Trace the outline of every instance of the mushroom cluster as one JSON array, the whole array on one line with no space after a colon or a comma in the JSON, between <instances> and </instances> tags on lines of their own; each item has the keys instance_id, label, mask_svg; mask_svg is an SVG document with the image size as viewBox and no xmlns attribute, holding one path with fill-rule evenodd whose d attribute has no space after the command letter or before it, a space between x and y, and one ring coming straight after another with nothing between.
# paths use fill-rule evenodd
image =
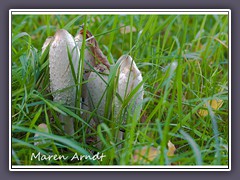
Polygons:
<instances>
[{"instance_id":1,"label":"mushroom cluster","mask_svg":"<svg viewBox=\"0 0 240 180\"><path fill-rule=\"evenodd\" d=\"M115 65L111 65L101 50L94 36L86 29L86 38L83 38L84 31L82 29L74 39L66 30L58 30L53 38L48 38L43 45L43 51L50 44L49 58L50 78L50 88L53 95L53 101L73 106L75 102L76 86L74 82L73 75L71 71L67 48L68 48L72 56L72 61L75 68L75 72L76 74L80 55L80 51L82 47L83 39L86 39L84 54L84 75L83 79L88 82L82 86L82 108L92 112L94 111L98 116L104 116L104 112L107 98L106 93L109 86L109 73L111 69L117 66L117 74L115 75L116 89L112 102L114 107L114 118L117 118L122 108L123 102L142 81L142 75L132 57L128 55L124 55L119 58ZM133 104L131 107L132 114L135 110L136 106L141 106L143 98L143 86L142 84L135 94L131 99L129 103ZM73 119L62 115L60 115L60 119L64 122L64 129L69 135L74 133ZM100 123L97 117L93 117L93 123L96 125ZM75 48L77 44L78 48Z\"/></svg>"}]
</instances>

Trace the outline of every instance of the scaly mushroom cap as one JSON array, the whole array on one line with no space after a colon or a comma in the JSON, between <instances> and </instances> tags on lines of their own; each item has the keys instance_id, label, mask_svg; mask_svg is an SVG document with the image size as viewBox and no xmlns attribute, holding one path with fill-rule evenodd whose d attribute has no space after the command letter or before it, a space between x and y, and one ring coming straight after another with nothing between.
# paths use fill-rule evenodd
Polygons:
<instances>
[{"instance_id":1,"label":"scaly mushroom cap","mask_svg":"<svg viewBox=\"0 0 240 180\"><path fill-rule=\"evenodd\" d=\"M137 85L143 81L141 73L135 63L132 59L132 57L128 55L122 55L118 60L116 64L121 63L119 64L119 68L120 74L119 72L118 86L118 90L117 90L122 99L124 99L135 89ZM133 96L131 102L130 100L129 104L133 103L132 110L133 113L137 105L142 105L143 97L143 84L139 89L135 96ZM119 98L115 98L115 113L117 116L122 105L122 103L117 99Z\"/></svg>"},{"instance_id":2,"label":"scaly mushroom cap","mask_svg":"<svg viewBox=\"0 0 240 180\"><path fill-rule=\"evenodd\" d=\"M135 63L132 59L132 57L127 55L123 55L118 59L117 64L120 63L119 67L120 69L119 80L119 84L122 84L120 85L118 90L122 98L123 97L125 96L125 90L127 95L142 81L142 77L141 73L137 67ZM126 90L127 88L127 92Z\"/></svg>"},{"instance_id":3,"label":"scaly mushroom cap","mask_svg":"<svg viewBox=\"0 0 240 180\"><path fill-rule=\"evenodd\" d=\"M53 92L53 97L54 101L69 105L75 105L75 90L76 88L74 86L75 84L71 69L70 62L68 55L67 46L69 49L69 51L72 57L73 66L75 67L75 74L77 71L79 56L79 52L78 48L75 47L75 42L72 36L65 30L62 29L57 31L51 44L50 48L49 57L50 79L50 84L51 92ZM73 87L65 90L63 90L63 89L67 88L72 86ZM60 92L54 93L55 92L60 90L64 91Z\"/></svg>"}]
</instances>

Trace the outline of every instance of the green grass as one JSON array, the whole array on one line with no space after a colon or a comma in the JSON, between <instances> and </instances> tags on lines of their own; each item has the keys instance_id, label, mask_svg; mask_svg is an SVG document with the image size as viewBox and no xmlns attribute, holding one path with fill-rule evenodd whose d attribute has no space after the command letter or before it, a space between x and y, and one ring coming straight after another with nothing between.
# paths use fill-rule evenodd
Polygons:
<instances>
[{"instance_id":1,"label":"green grass","mask_svg":"<svg viewBox=\"0 0 240 180\"><path fill-rule=\"evenodd\" d=\"M160 148L161 152L154 160L146 163L153 165L167 165L171 164L186 165L228 165L228 143L229 135L228 128L229 124L228 111L228 68L229 64L228 35L228 16L224 15L93 15L87 16L79 15L12 15L12 80L11 84L12 100L11 112L12 124L12 165L85 165L89 164L104 165L121 165L144 164L140 162L133 163L132 157L135 150L145 146ZM128 114L126 125L120 124L110 116L106 109L105 117L101 117L104 122L94 129L89 124L89 119L80 116L83 112L96 117L95 112L88 112L78 107L69 107L53 102L51 95L48 90L49 85L48 50L41 56L41 48L47 36L53 36L57 29L64 28L75 36L83 22L97 40L101 48L111 64L114 64L121 55L130 53L143 75L144 83L144 102L140 117L136 117L138 113ZM54 154L71 156L76 152L80 154L88 154L94 152L100 152L107 156L101 161L66 161L62 160L40 161L30 159L32 152L48 155ZM66 114L75 118L75 128L76 132L72 138L63 132L57 113ZM34 146L34 134L39 123L46 123L50 133L39 133L47 139L45 144ZM92 144L87 144L86 139L97 134L103 145L102 149L98 149ZM169 140L175 145L177 149L173 157L166 156L167 144ZM224 104L216 110L209 105L205 106L208 100L221 99ZM125 129L125 138L121 142L116 138L119 128ZM130 26L130 32L126 34L120 33L120 27ZM82 72L82 64L79 68L78 81L80 85L84 83L81 78ZM109 93L114 93L114 82L109 81ZM198 113L201 108L209 112L207 116L202 116ZM128 98L122 111L127 111ZM111 96L107 96L107 102L111 103ZM92 128L92 133L87 133L88 128ZM176 70L171 63L177 63ZM122 144L121 148L117 147L118 143ZM117 72L113 70L112 77ZM77 101L80 101L79 95Z\"/></svg>"}]
</instances>

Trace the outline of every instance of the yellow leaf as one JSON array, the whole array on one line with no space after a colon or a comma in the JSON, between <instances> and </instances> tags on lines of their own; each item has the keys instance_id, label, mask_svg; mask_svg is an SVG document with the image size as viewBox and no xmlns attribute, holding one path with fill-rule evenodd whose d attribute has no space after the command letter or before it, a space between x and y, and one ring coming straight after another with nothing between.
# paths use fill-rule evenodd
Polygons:
<instances>
[{"instance_id":1,"label":"yellow leaf","mask_svg":"<svg viewBox=\"0 0 240 180\"><path fill-rule=\"evenodd\" d=\"M198 112L199 115L203 117L207 116L208 114L208 110L202 109L201 108ZM205 106L204 105L204 107L205 107Z\"/></svg>"},{"instance_id":2,"label":"yellow leaf","mask_svg":"<svg viewBox=\"0 0 240 180\"><path fill-rule=\"evenodd\" d=\"M208 102L212 108L213 110L217 110L222 107L223 103L223 100L219 99L214 99L210 101L210 99ZM203 117L207 116L208 114L208 110L204 109L200 109L198 112L199 115ZM205 109L207 107L205 103L204 105Z\"/></svg>"},{"instance_id":3,"label":"yellow leaf","mask_svg":"<svg viewBox=\"0 0 240 180\"><path fill-rule=\"evenodd\" d=\"M156 157L157 158L160 154L161 153L159 148L151 147L144 146L143 148L135 150L133 157L133 162L141 162L145 163L153 161ZM174 156L174 153L176 149L174 145L170 140L168 143L168 150L167 154L169 157Z\"/></svg>"},{"instance_id":4,"label":"yellow leaf","mask_svg":"<svg viewBox=\"0 0 240 180\"><path fill-rule=\"evenodd\" d=\"M168 145L168 150L167 155L170 156L174 156L174 153L176 149L174 144L169 140Z\"/></svg>"},{"instance_id":5,"label":"yellow leaf","mask_svg":"<svg viewBox=\"0 0 240 180\"><path fill-rule=\"evenodd\" d=\"M223 104L223 100L219 99L213 99L211 103L211 107L215 110L218 110L220 107L221 109L221 107Z\"/></svg>"},{"instance_id":6,"label":"yellow leaf","mask_svg":"<svg viewBox=\"0 0 240 180\"><path fill-rule=\"evenodd\" d=\"M160 150L158 150L158 149L154 147L149 147L145 146L141 149L135 150L133 157L134 162L136 162L141 161L146 163L147 162L152 161L160 154Z\"/></svg>"}]
</instances>

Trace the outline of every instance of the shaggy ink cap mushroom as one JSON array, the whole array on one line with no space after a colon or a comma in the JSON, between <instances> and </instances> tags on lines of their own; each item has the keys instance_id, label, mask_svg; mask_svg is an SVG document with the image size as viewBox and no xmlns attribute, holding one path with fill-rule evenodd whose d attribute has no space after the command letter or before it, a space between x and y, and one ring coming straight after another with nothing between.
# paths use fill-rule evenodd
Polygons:
<instances>
[{"instance_id":1,"label":"shaggy ink cap mushroom","mask_svg":"<svg viewBox=\"0 0 240 180\"><path fill-rule=\"evenodd\" d=\"M77 72L80 54L79 50L76 46L75 42L71 34L67 31L63 29L59 29L55 34L52 40L50 40L51 43L49 53L49 61L50 83L50 87L53 97L53 101L63 104L71 106L75 106L76 85L74 79L73 74ZM67 134L71 135L74 133L73 118L59 114L59 118L64 125L64 129ZM74 70L71 69L69 56L68 51L69 49Z\"/></svg>"}]
</instances>

